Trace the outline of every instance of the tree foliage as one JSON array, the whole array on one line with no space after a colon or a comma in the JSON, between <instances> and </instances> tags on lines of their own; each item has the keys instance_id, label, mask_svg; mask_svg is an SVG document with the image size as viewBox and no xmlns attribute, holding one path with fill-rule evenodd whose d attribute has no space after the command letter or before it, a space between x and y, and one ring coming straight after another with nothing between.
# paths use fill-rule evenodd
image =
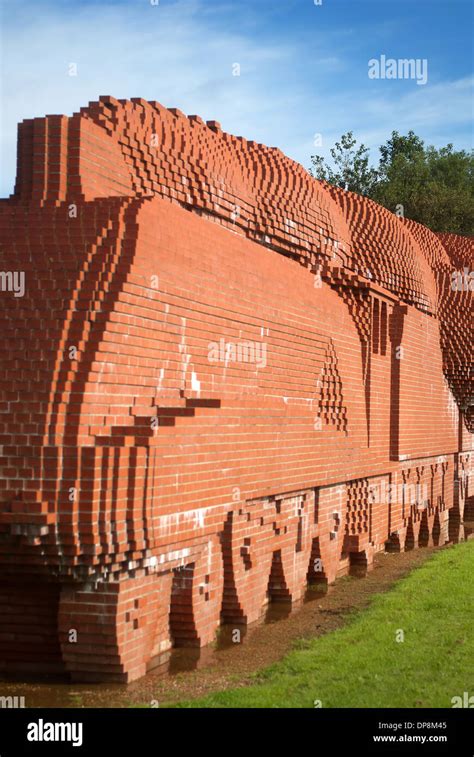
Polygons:
<instances>
[{"instance_id":1,"label":"tree foliage","mask_svg":"<svg viewBox=\"0 0 474 757\"><path fill-rule=\"evenodd\" d=\"M474 234L474 152L455 151L451 143L439 149L426 145L411 129L407 135L400 135L397 131L393 131L390 139L379 148L380 154L378 167L371 167L369 150L362 144L358 146L352 132L343 135L331 150L333 168L320 156L312 156L311 175L334 185L369 197L394 212L402 212L405 217L424 224L434 231L444 231L469 235Z\"/></svg>"},{"instance_id":2,"label":"tree foliage","mask_svg":"<svg viewBox=\"0 0 474 757\"><path fill-rule=\"evenodd\" d=\"M313 168L309 172L317 178L344 189L366 195L370 193L377 178L377 173L369 164L370 157L369 150L362 144L356 149L357 142L351 131L342 135L340 142L336 142L330 152L335 166L334 170L319 156L312 156Z\"/></svg>"}]
</instances>

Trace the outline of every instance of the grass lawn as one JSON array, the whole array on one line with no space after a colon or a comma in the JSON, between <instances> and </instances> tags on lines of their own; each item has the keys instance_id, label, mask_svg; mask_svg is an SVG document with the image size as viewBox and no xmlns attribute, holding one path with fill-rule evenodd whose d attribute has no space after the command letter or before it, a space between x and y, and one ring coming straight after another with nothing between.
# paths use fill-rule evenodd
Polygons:
<instances>
[{"instance_id":1,"label":"grass lawn","mask_svg":"<svg viewBox=\"0 0 474 757\"><path fill-rule=\"evenodd\" d=\"M281 661L254 676L255 683L210 695L204 698L180 703L179 707L237 707L254 708L275 707L312 708L319 699L322 707L427 707L450 708L452 696L462 696L465 691L474 696L474 541L440 550L422 566L400 581L388 592L377 596L366 610L356 614L343 628L318 638L302 642Z\"/></svg>"}]
</instances>

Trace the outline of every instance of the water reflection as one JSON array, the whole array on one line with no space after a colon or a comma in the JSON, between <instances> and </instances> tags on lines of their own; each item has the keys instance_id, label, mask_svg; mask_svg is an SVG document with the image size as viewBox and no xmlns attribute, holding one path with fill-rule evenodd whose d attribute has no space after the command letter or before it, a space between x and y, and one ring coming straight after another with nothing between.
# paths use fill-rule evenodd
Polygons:
<instances>
[{"instance_id":1,"label":"water reflection","mask_svg":"<svg viewBox=\"0 0 474 757\"><path fill-rule=\"evenodd\" d=\"M304 599L295 605L284 601L270 603L259 620L249 626L235 623L223 624L220 628L215 642L203 648L189 647L176 648L161 654L152 660L144 677L130 684L71 684L65 676L52 675L40 677L22 674L3 674L0 679L0 696L25 696L26 707L115 707L128 706L142 697L146 702L155 681L163 681L168 677L171 683L175 676L207 667L217 663L224 673L226 662L233 660L233 650L248 643L256 629L267 624L274 624L288 617L306 604L318 599L322 594L318 591L309 591Z\"/></svg>"}]
</instances>

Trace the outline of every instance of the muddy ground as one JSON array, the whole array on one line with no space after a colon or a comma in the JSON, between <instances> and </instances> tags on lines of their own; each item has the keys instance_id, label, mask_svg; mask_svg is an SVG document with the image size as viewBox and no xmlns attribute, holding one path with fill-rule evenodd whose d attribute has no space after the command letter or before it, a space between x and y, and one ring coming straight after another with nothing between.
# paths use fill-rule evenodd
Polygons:
<instances>
[{"instance_id":1,"label":"muddy ground","mask_svg":"<svg viewBox=\"0 0 474 757\"><path fill-rule=\"evenodd\" d=\"M0 682L0 696L25 696L25 707L109 707L158 706L200 696L229 687L244 686L250 683L250 675L283 657L298 639L316 637L342 627L352 612L363 609L375 594L388 590L395 582L426 561L434 553L434 548L424 548L400 554L380 554L376 556L373 570L365 578L347 577L339 579L326 594L313 593L308 600L290 612L286 605L272 605L264 620L243 632L240 644L232 641L233 628L224 627L219 634L219 641L201 650L182 649L173 651L164 662L140 680L128 685L84 684L71 684L59 680L49 680L21 682L4 679Z\"/></svg>"}]
</instances>

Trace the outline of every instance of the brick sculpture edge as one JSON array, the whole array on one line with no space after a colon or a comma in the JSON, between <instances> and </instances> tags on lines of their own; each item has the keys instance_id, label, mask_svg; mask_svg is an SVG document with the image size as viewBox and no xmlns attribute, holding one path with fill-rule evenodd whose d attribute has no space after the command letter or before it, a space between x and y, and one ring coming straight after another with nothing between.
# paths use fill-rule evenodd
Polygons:
<instances>
[{"instance_id":1,"label":"brick sculpture edge","mask_svg":"<svg viewBox=\"0 0 474 757\"><path fill-rule=\"evenodd\" d=\"M130 681L143 675L174 646L201 646L213 641L221 622L239 626L259 620L270 601L299 602L311 585L331 585L341 574L365 575L380 550L396 551L465 540L473 516L472 239L433 232L355 194L318 182L279 150L222 132L220 124L140 99L125 101L103 96L71 117L57 115L27 120L19 124L17 180L13 196L0 202L2 307L0 415L0 671L18 673L67 672L74 681Z\"/></svg>"}]
</instances>

